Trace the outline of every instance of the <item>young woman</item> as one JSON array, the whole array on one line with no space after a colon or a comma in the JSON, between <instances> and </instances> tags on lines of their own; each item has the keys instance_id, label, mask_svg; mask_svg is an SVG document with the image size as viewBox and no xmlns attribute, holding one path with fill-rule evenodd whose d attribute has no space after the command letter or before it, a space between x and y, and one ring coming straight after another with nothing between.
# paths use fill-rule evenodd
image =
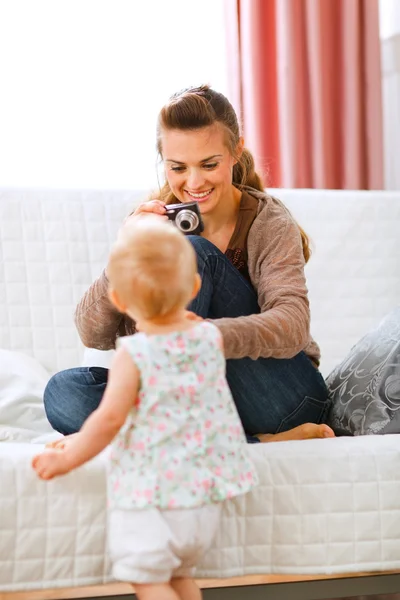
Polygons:
<instances>
[{"instance_id":1,"label":"young woman","mask_svg":"<svg viewBox=\"0 0 400 600\"><path fill-rule=\"evenodd\" d=\"M310 318L304 267L309 257L308 238L281 202L265 193L262 181L255 171L253 156L244 146L235 112L226 97L206 86L186 90L173 96L160 112L157 130L157 146L165 168L165 184L155 198L142 204L130 218L142 218L147 212L165 217L166 203L198 201L205 227L201 236L188 236L196 252L202 285L199 293L189 306L188 318L210 319L222 333L227 364L227 379L249 442L259 442L334 436L332 430L325 423L329 406L327 390L318 368L320 353L309 332ZM46 389L44 398L47 415L52 427L64 434L77 432L88 415L98 407L106 386L108 370L96 367L68 369L53 376ZM135 333L134 321L119 312L109 300L106 269L84 295L76 310L76 324L84 346L105 350L114 348L118 337Z\"/></svg>"}]
</instances>

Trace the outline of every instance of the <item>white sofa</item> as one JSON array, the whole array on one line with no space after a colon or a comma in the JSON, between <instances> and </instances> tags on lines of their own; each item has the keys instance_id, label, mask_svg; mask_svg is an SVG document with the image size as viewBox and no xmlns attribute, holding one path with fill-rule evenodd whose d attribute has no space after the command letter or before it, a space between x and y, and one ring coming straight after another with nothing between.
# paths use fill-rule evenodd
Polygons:
<instances>
[{"instance_id":1,"label":"white sofa","mask_svg":"<svg viewBox=\"0 0 400 600\"><path fill-rule=\"evenodd\" d=\"M82 348L73 325L72 315L77 301L104 266L111 243L122 220L146 194L142 192L22 190L0 190L0 347L24 352L35 357L51 372L79 364L82 358ZM305 190L282 190L271 191L285 201L313 240L314 252L307 269L312 315L312 332L322 349L322 371L325 376L342 359L353 344L379 319L400 301L399 229L400 215L400 193Z\"/></svg>"},{"instance_id":2,"label":"white sofa","mask_svg":"<svg viewBox=\"0 0 400 600\"><path fill-rule=\"evenodd\" d=\"M28 377L20 389L33 394L29 401L16 394L15 402L19 402L18 424L9 420L13 402L2 396L0 376L0 438L14 443L0 445L0 591L96 584L110 581L104 535L105 511L104 455L65 478L46 484L37 480L30 468L30 459L39 446L29 443L50 430L45 426L40 394L50 373L83 363L83 350L73 324L73 310L79 298L102 269L119 224L144 196L142 192L25 190L0 189L0 353L13 366L14 379ZM214 577L266 573L319 574L400 569L400 436L376 436L369 438L351 438L259 445L250 448L260 473L261 484L255 492L226 510L219 536L201 568L200 575ZM314 252L307 269L312 315L312 333L322 348L322 371L325 376L341 361L354 343L400 301L400 193L303 190L273 190L289 207L313 240ZM85 355L85 363L106 365L110 356L93 351Z\"/></svg>"}]
</instances>

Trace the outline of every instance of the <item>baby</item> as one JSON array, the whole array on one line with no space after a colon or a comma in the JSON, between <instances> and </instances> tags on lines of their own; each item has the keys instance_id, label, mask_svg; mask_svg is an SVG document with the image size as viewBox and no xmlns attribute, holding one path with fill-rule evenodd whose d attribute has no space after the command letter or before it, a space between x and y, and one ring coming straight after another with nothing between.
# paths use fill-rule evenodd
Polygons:
<instances>
[{"instance_id":1,"label":"baby","mask_svg":"<svg viewBox=\"0 0 400 600\"><path fill-rule=\"evenodd\" d=\"M212 543L220 520L223 503L250 490L258 482L254 467L248 457L244 432L225 378L225 362L220 331L208 321L189 319L186 306L196 295L200 287L195 254L190 243L175 227L156 217L148 216L131 220L124 226L112 251L107 272L110 284L110 298L118 310L134 319L139 333L119 339L103 399L99 407L87 420L79 433L69 438L58 448L49 448L33 459L33 467L43 480L67 473L93 458L111 443L108 483L109 509L108 534L114 578L133 583L139 600L200 600L201 593L194 580L194 568Z\"/></svg>"}]
</instances>

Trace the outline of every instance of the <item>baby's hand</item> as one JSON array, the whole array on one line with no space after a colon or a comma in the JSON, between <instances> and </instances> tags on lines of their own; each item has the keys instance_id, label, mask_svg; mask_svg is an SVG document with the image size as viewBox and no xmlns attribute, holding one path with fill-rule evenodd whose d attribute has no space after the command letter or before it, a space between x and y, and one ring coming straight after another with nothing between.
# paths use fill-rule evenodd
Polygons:
<instances>
[{"instance_id":1,"label":"baby's hand","mask_svg":"<svg viewBox=\"0 0 400 600\"><path fill-rule=\"evenodd\" d=\"M44 480L49 480L56 476L63 475L69 472L70 470L66 456L65 450L55 449L48 449L36 456L32 460L32 466L40 478Z\"/></svg>"},{"instance_id":2,"label":"baby's hand","mask_svg":"<svg viewBox=\"0 0 400 600\"><path fill-rule=\"evenodd\" d=\"M78 434L79 433L75 433L63 437L63 438L47 443L45 447L54 449L63 450L69 446L74 439Z\"/></svg>"}]
</instances>

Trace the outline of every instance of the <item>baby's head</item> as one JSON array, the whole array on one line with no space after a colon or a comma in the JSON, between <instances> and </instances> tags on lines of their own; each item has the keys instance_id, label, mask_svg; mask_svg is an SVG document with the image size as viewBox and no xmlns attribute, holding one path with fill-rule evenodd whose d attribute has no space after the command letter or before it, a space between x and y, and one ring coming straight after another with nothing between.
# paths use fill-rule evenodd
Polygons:
<instances>
[{"instance_id":1,"label":"baby's head","mask_svg":"<svg viewBox=\"0 0 400 600\"><path fill-rule=\"evenodd\" d=\"M112 250L107 271L110 284L110 297L119 310L127 313L135 320L149 320L168 315L185 308L198 291L199 285L196 256L191 243L170 223L149 215L129 222L123 227Z\"/></svg>"}]
</instances>

